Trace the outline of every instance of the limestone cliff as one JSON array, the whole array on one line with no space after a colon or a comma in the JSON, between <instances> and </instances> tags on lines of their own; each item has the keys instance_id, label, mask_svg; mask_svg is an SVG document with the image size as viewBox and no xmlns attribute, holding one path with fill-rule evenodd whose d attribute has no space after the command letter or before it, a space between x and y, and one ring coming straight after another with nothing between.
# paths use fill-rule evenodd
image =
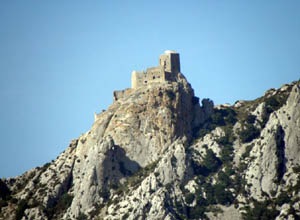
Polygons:
<instances>
[{"instance_id":1,"label":"limestone cliff","mask_svg":"<svg viewBox=\"0 0 300 220\"><path fill-rule=\"evenodd\" d=\"M70 143L69 147L55 160L40 167L35 168L15 178L0 179L0 219L232 219L299 219L300 205L300 82L295 82L277 89L268 90L263 97L250 101L240 101L232 106L213 106L212 101L205 99L199 105L199 98L195 97L193 90L182 74L178 73L174 82L158 83L136 89L128 89L121 92L108 109L95 116L95 121L90 130Z\"/></svg>"}]
</instances>

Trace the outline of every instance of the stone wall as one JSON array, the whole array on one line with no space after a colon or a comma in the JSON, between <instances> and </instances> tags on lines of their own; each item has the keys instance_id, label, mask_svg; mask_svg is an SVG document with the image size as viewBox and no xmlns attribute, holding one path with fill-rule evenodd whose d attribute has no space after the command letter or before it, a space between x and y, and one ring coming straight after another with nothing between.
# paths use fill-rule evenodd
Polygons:
<instances>
[{"instance_id":1,"label":"stone wall","mask_svg":"<svg viewBox=\"0 0 300 220\"><path fill-rule=\"evenodd\" d=\"M146 82L147 80L146 85L149 82L164 82L165 80L165 74L164 74L165 72L163 67L162 66L158 66L156 67L152 67L147 69L146 74Z\"/></svg>"},{"instance_id":2,"label":"stone wall","mask_svg":"<svg viewBox=\"0 0 300 220\"><path fill-rule=\"evenodd\" d=\"M131 82L132 86L132 88L136 89L137 88L142 85L143 85L143 83L146 77L146 72L144 71L133 71L132 74Z\"/></svg>"},{"instance_id":3,"label":"stone wall","mask_svg":"<svg viewBox=\"0 0 300 220\"><path fill-rule=\"evenodd\" d=\"M169 50L162 54L159 58L159 65L160 66L147 68L147 70L145 71L133 71L131 80L132 88L136 89L140 87L146 86L152 83L162 83L168 81L176 81L176 77L179 72L180 74L180 61L179 54L174 51L169 51Z\"/></svg>"}]
</instances>

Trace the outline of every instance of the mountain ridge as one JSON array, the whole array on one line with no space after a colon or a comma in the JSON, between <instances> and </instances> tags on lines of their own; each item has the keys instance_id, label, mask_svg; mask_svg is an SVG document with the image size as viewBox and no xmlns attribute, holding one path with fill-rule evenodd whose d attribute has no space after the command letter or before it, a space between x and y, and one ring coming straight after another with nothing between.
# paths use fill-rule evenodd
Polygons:
<instances>
[{"instance_id":1,"label":"mountain ridge","mask_svg":"<svg viewBox=\"0 0 300 220\"><path fill-rule=\"evenodd\" d=\"M125 90L121 96L115 97L114 102L107 110L95 115L95 121L90 130L71 142L68 148L53 161L41 167L32 169L15 178L0 179L0 204L1 210L0 219L220 219L255 219L259 218L280 219L299 219L300 207L299 197L300 181L300 81L287 84L278 89L270 89L261 97L252 101L239 101L231 106L226 105L214 106L211 100L203 98L201 106L191 86L180 72L176 74L176 81L152 84L141 88Z\"/></svg>"}]
</instances>

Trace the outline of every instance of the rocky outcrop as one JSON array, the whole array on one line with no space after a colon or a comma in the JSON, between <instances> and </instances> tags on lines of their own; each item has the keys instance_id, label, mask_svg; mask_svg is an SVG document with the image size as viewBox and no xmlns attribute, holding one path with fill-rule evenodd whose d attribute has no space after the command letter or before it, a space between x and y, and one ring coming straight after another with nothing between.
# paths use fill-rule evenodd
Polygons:
<instances>
[{"instance_id":1,"label":"rocky outcrop","mask_svg":"<svg viewBox=\"0 0 300 220\"><path fill-rule=\"evenodd\" d=\"M300 187L300 82L295 82L277 89L270 90L262 97L252 101L239 101L234 106L224 105L214 108L212 100L204 99L199 105L199 98L195 97L193 90L182 74L178 73L174 82L152 84L147 87L116 92L114 102L107 110L95 115L95 121L90 130L71 142L69 146L56 160L31 170L16 178L1 179L0 184L0 219L206 219L246 219L251 217L257 219L297 219L300 213L299 197Z\"/></svg>"}]
</instances>

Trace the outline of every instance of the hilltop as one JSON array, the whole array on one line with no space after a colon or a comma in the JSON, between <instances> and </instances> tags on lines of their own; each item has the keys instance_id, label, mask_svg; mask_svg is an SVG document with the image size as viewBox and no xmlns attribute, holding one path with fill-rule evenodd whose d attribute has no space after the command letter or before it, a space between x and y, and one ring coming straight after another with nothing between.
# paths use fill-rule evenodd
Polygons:
<instances>
[{"instance_id":1,"label":"hilltop","mask_svg":"<svg viewBox=\"0 0 300 220\"><path fill-rule=\"evenodd\" d=\"M261 97L251 101L239 101L232 105L214 106L213 101L196 97L192 88L180 70L179 56L175 61L178 65L171 69L175 52L171 51L164 57L172 62L161 62L155 70L154 76L165 76L173 74L171 78L135 83L133 88L115 92L113 104L106 110L95 115L95 121L90 130L76 139L72 140L66 150L55 159L41 167L35 168L16 178L0 179L0 219L226 219L234 220L243 219L299 219L300 209L300 81L284 85L278 89L270 89ZM147 78L154 68L149 68L142 76ZM132 77L136 77L140 73L135 72Z\"/></svg>"}]
</instances>

